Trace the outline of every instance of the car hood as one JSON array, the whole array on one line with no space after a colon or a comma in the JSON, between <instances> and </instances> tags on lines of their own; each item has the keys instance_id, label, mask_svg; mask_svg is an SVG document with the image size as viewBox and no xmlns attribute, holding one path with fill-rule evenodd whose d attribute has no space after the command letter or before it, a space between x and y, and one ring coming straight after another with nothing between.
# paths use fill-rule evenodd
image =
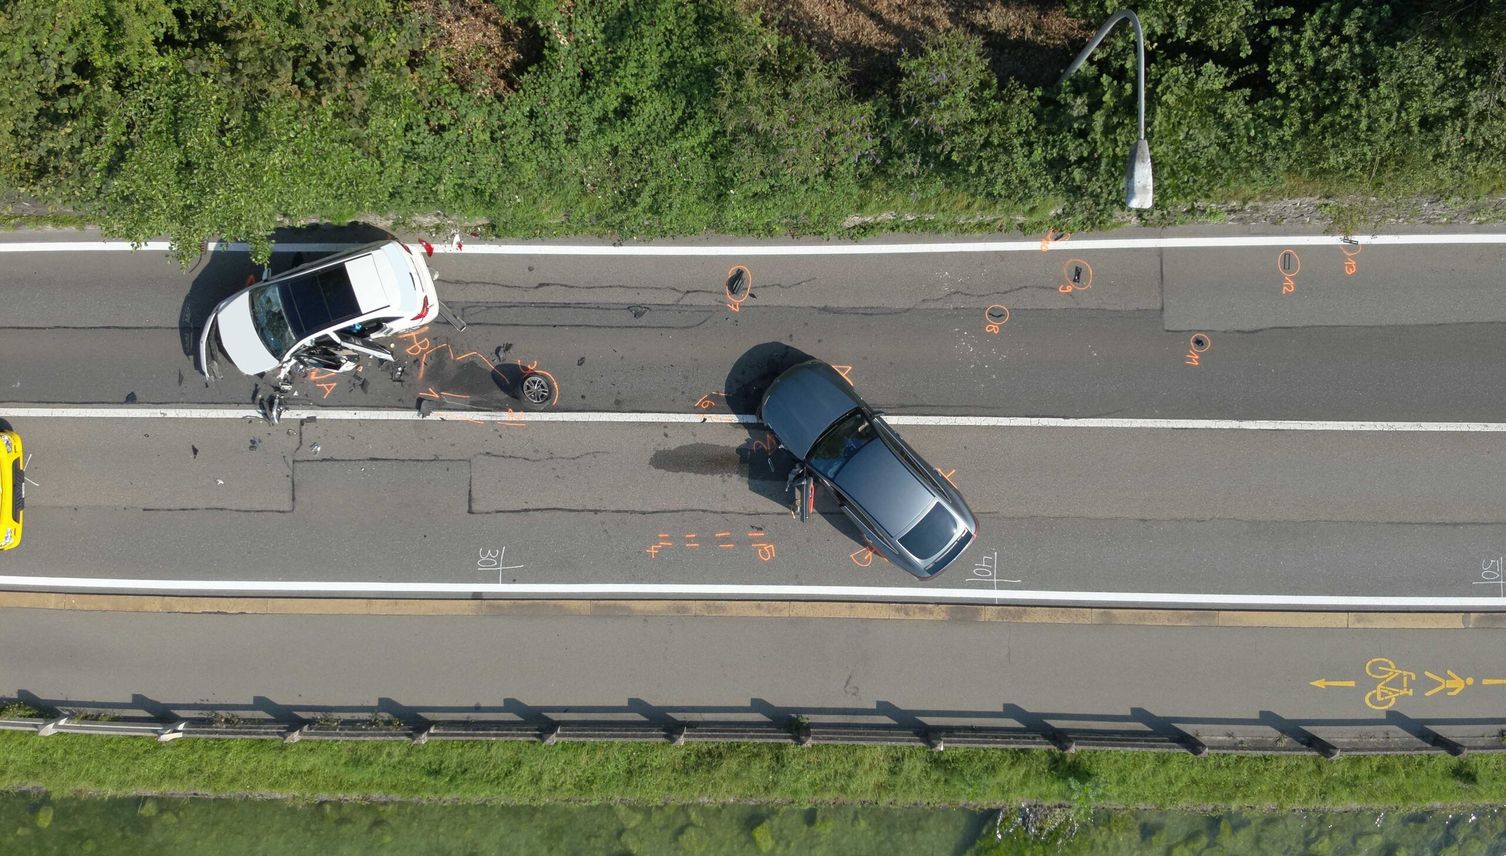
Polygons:
<instances>
[{"instance_id":1,"label":"car hood","mask_svg":"<svg viewBox=\"0 0 1506 856\"><path fill-rule=\"evenodd\" d=\"M810 361L793 367L782 374L771 384L760 407L760 417L790 452L803 461L822 433L841 417L860 404L850 385L837 371L821 361Z\"/></svg>"},{"instance_id":2,"label":"car hood","mask_svg":"<svg viewBox=\"0 0 1506 856\"><path fill-rule=\"evenodd\" d=\"M235 367L247 375L255 375L277 367L279 359L268 351L257 334L251 316L250 307L251 291L247 290L229 299L217 310L213 321L218 327L220 345Z\"/></svg>"}]
</instances>

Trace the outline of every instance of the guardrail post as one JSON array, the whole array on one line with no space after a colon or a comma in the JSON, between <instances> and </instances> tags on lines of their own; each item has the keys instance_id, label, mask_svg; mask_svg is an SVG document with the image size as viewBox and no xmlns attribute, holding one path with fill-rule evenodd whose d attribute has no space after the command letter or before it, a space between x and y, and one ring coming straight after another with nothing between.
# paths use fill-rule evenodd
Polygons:
<instances>
[{"instance_id":1,"label":"guardrail post","mask_svg":"<svg viewBox=\"0 0 1506 856\"><path fill-rule=\"evenodd\" d=\"M1061 752L1072 752L1075 748L1075 740L1064 732L1056 728L1043 718L1015 704L1010 703L1002 706L1002 712L1010 718L1015 720L1028 729L1038 734Z\"/></svg>"},{"instance_id":2,"label":"guardrail post","mask_svg":"<svg viewBox=\"0 0 1506 856\"><path fill-rule=\"evenodd\" d=\"M282 735L282 741L286 744L291 744L299 742L304 734L311 729L312 724L305 722L291 728Z\"/></svg>"},{"instance_id":3,"label":"guardrail post","mask_svg":"<svg viewBox=\"0 0 1506 856\"><path fill-rule=\"evenodd\" d=\"M938 731L927 729L921 735L923 742L933 751L942 752L945 748L943 735Z\"/></svg>"},{"instance_id":4,"label":"guardrail post","mask_svg":"<svg viewBox=\"0 0 1506 856\"><path fill-rule=\"evenodd\" d=\"M675 746L683 746L686 741L686 736L688 729L686 725L682 723L670 729L668 735L671 743Z\"/></svg>"},{"instance_id":5,"label":"guardrail post","mask_svg":"<svg viewBox=\"0 0 1506 856\"><path fill-rule=\"evenodd\" d=\"M68 723L70 717L65 715L46 722L37 729L36 736L43 737L51 736L57 733L60 727Z\"/></svg>"},{"instance_id":6,"label":"guardrail post","mask_svg":"<svg viewBox=\"0 0 1506 856\"><path fill-rule=\"evenodd\" d=\"M541 743L546 746L551 746L558 742L562 729L562 725L556 722L540 730L540 737Z\"/></svg>"},{"instance_id":7,"label":"guardrail post","mask_svg":"<svg viewBox=\"0 0 1506 856\"><path fill-rule=\"evenodd\" d=\"M411 741L412 745L423 745L427 743L434 728L434 724L429 724L415 729Z\"/></svg>"},{"instance_id":8,"label":"guardrail post","mask_svg":"<svg viewBox=\"0 0 1506 856\"><path fill-rule=\"evenodd\" d=\"M158 730L155 738L158 743L166 743L183 737L188 721L180 721L174 724Z\"/></svg>"},{"instance_id":9,"label":"guardrail post","mask_svg":"<svg viewBox=\"0 0 1506 856\"><path fill-rule=\"evenodd\" d=\"M1440 749L1454 757L1463 757L1467 752L1466 746L1438 732L1427 725L1395 710L1389 710L1386 714L1387 719L1397 727L1430 746Z\"/></svg>"},{"instance_id":10,"label":"guardrail post","mask_svg":"<svg viewBox=\"0 0 1506 856\"><path fill-rule=\"evenodd\" d=\"M1259 721L1279 734L1331 760L1340 757L1341 751L1338 747L1300 726L1271 711L1260 711L1258 715Z\"/></svg>"},{"instance_id":11,"label":"guardrail post","mask_svg":"<svg viewBox=\"0 0 1506 856\"><path fill-rule=\"evenodd\" d=\"M1143 708L1134 707L1130 709L1131 715L1154 733L1182 747L1191 754L1197 757L1205 756L1208 751L1207 746L1190 733L1180 728L1170 721L1158 716Z\"/></svg>"}]
</instances>

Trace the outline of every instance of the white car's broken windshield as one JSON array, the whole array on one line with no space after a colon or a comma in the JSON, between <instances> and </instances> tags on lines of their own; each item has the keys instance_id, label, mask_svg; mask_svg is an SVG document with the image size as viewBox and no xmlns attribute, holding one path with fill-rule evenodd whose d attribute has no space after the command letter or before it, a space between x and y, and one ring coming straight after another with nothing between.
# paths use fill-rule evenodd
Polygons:
<instances>
[{"instance_id":1,"label":"white car's broken windshield","mask_svg":"<svg viewBox=\"0 0 1506 856\"><path fill-rule=\"evenodd\" d=\"M286 354L294 340L283 306L279 286L273 282L251 290L250 309L254 328L269 353L280 359Z\"/></svg>"}]
</instances>

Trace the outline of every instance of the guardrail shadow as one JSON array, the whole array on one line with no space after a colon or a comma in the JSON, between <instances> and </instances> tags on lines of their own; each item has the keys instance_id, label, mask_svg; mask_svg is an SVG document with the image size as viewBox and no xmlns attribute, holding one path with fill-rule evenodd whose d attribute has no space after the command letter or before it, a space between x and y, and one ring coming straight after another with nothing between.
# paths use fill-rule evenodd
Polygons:
<instances>
[{"instance_id":1,"label":"guardrail shadow","mask_svg":"<svg viewBox=\"0 0 1506 856\"><path fill-rule=\"evenodd\" d=\"M1328 718L1290 717L1264 710L1243 718L1157 713L1139 706L1115 713L1036 711L1009 702L992 709L909 708L882 700L868 707L787 705L756 697L743 704L675 705L634 698L608 705L547 704L505 696L496 704L420 705L382 696L370 705L286 704L261 695L244 702L167 702L136 693L126 700L81 700L43 697L21 688L13 698L39 715L0 719L0 729L218 737L443 739L604 740L811 742L970 747L1161 750L1203 755L1209 752L1314 753L1331 758L1347 753L1444 752L1458 757L1469 751L1506 751L1502 738L1506 717L1415 718L1392 710L1373 716Z\"/></svg>"}]
</instances>

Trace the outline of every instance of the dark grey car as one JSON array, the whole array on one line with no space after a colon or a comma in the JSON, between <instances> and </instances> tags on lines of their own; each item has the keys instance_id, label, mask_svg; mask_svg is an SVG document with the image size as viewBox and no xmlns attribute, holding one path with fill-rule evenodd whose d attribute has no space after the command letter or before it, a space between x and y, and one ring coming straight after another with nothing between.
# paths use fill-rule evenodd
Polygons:
<instances>
[{"instance_id":1,"label":"dark grey car","mask_svg":"<svg viewBox=\"0 0 1506 856\"><path fill-rule=\"evenodd\" d=\"M862 530L872 546L892 562L923 579L934 577L963 553L973 540L977 523L965 501L952 485L907 445L854 391L849 383L832 366L814 360L790 368L773 381L759 408L759 418L800 462L792 481L812 476L832 491L845 514ZM807 495L803 486L798 494L802 503Z\"/></svg>"}]
</instances>

